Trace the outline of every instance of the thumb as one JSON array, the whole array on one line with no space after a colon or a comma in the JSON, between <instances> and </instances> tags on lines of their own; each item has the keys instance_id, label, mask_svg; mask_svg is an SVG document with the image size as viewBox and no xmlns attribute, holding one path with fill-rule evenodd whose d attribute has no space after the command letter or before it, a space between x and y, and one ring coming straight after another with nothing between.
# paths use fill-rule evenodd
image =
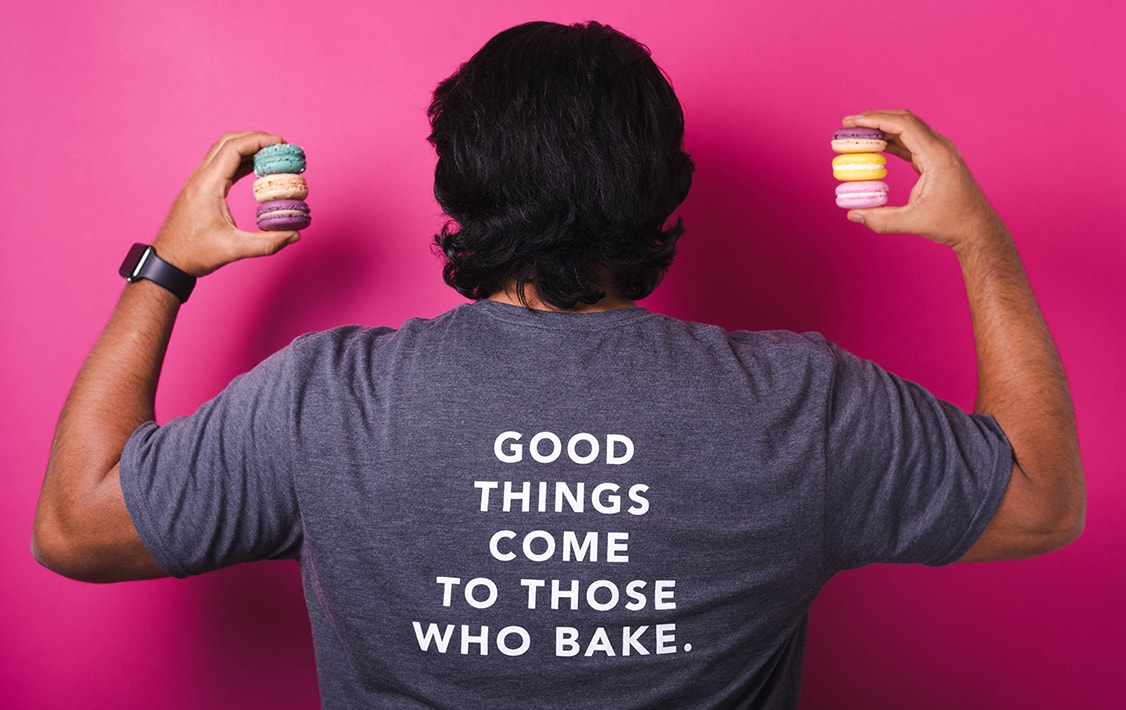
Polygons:
<instances>
[{"instance_id":1,"label":"thumb","mask_svg":"<svg viewBox=\"0 0 1126 710\"><path fill-rule=\"evenodd\" d=\"M237 230L233 242L236 253L232 255L234 260L267 256L275 254L287 246L300 240L300 233L296 231L249 231Z\"/></svg>"},{"instance_id":2,"label":"thumb","mask_svg":"<svg viewBox=\"0 0 1126 710\"><path fill-rule=\"evenodd\" d=\"M909 212L907 207L878 207L877 208L859 209L850 210L846 215L848 220L854 222L862 224L877 233L891 233L909 231L904 229Z\"/></svg>"}]
</instances>

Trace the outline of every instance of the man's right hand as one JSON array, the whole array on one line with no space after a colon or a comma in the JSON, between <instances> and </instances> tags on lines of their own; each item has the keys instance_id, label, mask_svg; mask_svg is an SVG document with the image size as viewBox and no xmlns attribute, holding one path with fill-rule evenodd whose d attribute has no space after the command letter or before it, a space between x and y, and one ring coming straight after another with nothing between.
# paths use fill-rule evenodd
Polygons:
<instances>
[{"instance_id":1,"label":"man's right hand","mask_svg":"<svg viewBox=\"0 0 1126 710\"><path fill-rule=\"evenodd\" d=\"M906 205L853 210L848 213L849 220L862 223L878 233L901 233L918 234L960 250L973 244L975 240L996 233L1000 220L988 202L953 143L907 110L873 111L843 118L844 127L862 127L879 129L887 135L887 152L909 161L919 175Z\"/></svg>"},{"instance_id":2,"label":"man's right hand","mask_svg":"<svg viewBox=\"0 0 1126 710\"><path fill-rule=\"evenodd\" d=\"M153 243L154 248L160 257L193 276L203 276L231 262L244 258L270 255L297 241L301 235L295 231L252 232L240 230L235 224L226 201L227 194L235 182L253 171L253 155L263 147L284 141L280 136L259 132L227 133L213 145L200 165L194 170L178 197Z\"/></svg>"}]
</instances>

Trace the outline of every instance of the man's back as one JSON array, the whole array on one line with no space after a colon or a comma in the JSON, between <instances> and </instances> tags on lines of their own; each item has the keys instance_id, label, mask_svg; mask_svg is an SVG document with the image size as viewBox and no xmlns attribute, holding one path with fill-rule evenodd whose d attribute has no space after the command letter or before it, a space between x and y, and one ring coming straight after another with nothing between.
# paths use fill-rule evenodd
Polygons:
<instances>
[{"instance_id":1,"label":"man's back","mask_svg":"<svg viewBox=\"0 0 1126 710\"><path fill-rule=\"evenodd\" d=\"M1009 446L990 418L972 418L811 335L735 333L669 319L638 308L581 314L553 313L484 301L394 331L348 328L307 336L242 378L193 417L134 435L122 458L122 486L140 535L165 570L183 575L265 556L301 559L325 706L571 707L793 705L797 697L808 607L833 572L875 561L945 563L959 558L977 538L1004 494L1011 464Z\"/></svg>"}]
</instances>

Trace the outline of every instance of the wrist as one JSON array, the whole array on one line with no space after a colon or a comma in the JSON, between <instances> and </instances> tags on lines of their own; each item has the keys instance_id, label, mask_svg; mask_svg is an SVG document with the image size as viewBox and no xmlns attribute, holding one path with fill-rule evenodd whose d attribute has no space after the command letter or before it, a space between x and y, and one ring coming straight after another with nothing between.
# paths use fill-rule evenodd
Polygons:
<instances>
[{"instance_id":1,"label":"wrist","mask_svg":"<svg viewBox=\"0 0 1126 710\"><path fill-rule=\"evenodd\" d=\"M980 252L991 252L1014 244L1012 238L1006 226L995 212L990 209L972 217L968 217L957 223L956 230L947 241L961 260Z\"/></svg>"},{"instance_id":2,"label":"wrist","mask_svg":"<svg viewBox=\"0 0 1126 710\"><path fill-rule=\"evenodd\" d=\"M183 244L184 239L178 239L174 236L170 238L165 236L165 230L161 229L152 241L152 246L163 260L193 277L203 276L206 272L193 263L191 259L186 257L183 248L177 248L176 243Z\"/></svg>"},{"instance_id":3,"label":"wrist","mask_svg":"<svg viewBox=\"0 0 1126 710\"><path fill-rule=\"evenodd\" d=\"M142 279L132 282L127 282L122 292L122 302L128 302L149 304L146 308L155 308L154 313L160 313L169 312L175 314L183 304L177 296L167 289L151 281Z\"/></svg>"},{"instance_id":4,"label":"wrist","mask_svg":"<svg viewBox=\"0 0 1126 710\"><path fill-rule=\"evenodd\" d=\"M131 283L146 280L170 292L183 304L188 300L196 284L196 277L182 270L159 255L153 246L137 243L131 247L119 269L119 274Z\"/></svg>"}]
</instances>

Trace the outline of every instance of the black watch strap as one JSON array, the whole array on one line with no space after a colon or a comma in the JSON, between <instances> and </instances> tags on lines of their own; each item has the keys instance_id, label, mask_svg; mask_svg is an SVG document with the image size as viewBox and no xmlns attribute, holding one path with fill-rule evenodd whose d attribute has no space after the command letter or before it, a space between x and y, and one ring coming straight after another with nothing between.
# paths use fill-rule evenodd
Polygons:
<instances>
[{"instance_id":1,"label":"black watch strap","mask_svg":"<svg viewBox=\"0 0 1126 710\"><path fill-rule=\"evenodd\" d=\"M196 278L160 258L151 245L137 243L132 246L118 272L130 282L142 279L152 281L174 294L183 304L187 301L196 284Z\"/></svg>"}]
</instances>

